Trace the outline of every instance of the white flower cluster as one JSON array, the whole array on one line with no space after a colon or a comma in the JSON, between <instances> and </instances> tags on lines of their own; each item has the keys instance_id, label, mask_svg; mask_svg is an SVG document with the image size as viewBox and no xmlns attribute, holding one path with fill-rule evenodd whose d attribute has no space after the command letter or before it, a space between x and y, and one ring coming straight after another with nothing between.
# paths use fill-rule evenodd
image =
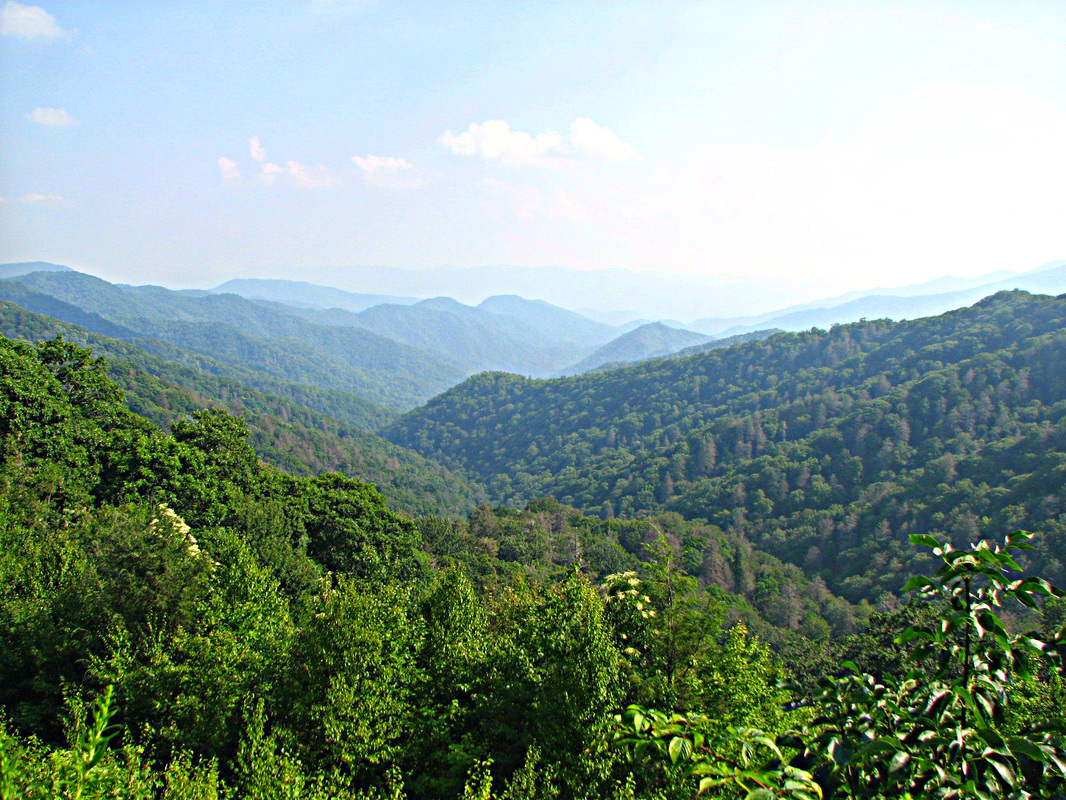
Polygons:
<instances>
[{"instance_id":1,"label":"white flower cluster","mask_svg":"<svg viewBox=\"0 0 1066 800\"><path fill-rule=\"evenodd\" d=\"M651 598L640 590L641 581L635 572L628 572L611 574L604 578L605 602L628 602L633 603L637 611L646 619L654 617L656 613L651 607Z\"/></svg>"},{"instance_id":2,"label":"white flower cluster","mask_svg":"<svg viewBox=\"0 0 1066 800\"><path fill-rule=\"evenodd\" d=\"M184 537L189 555L195 558L199 558L203 556L195 538L191 533L191 528L175 511L164 504L158 504L158 516L152 519L149 524L149 528L152 532L161 535L161 523L165 520L167 530L171 531L173 535Z\"/></svg>"}]
</instances>

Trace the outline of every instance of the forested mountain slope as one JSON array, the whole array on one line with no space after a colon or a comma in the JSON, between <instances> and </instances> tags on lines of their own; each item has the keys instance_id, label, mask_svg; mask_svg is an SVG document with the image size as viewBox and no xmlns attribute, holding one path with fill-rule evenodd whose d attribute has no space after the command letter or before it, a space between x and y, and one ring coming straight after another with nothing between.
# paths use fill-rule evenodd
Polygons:
<instances>
[{"instance_id":1,"label":"forested mountain slope","mask_svg":"<svg viewBox=\"0 0 1066 800\"><path fill-rule=\"evenodd\" d=\"M37 262L19 262L7 263L0 265L0 278L7 278L19 276L41 271L56 271L60 272L73 271L69 267L39 261Z\"/></svg>"},{"instance_id":2,"label":"forested mountain slope","mask_svg":"<svg viewBox=\"0 0 1066 800\"><path fill-rule=\"evenodd\" d=\"M317 325L279 307L250 301L235 295L218 295L177 292L154 286L123 287L77 272L39 272L0 282L0 296L24 307L94 329L92 314L143 337L161 339L213 358L240 370L252 364L257 370L294 383L351 392L380 404L406 409L459 381L466 373L452 361L358 328ZM64 315L70 305L79 310L77 316ZM100 330L109 335L117 335L113 330Z\"/></svg>"},{"instance_id":3,"label":"forested mountain slope","mask_svg":"<svg viewBox=\"0 0 1066 800\"><path fill-rule=\"evenodd\" d=\"M843 786L857 786L870 798L941 795L1060 797L1066 776L1062 714L1063 592L1034 577L1006 589L1033 610L1018 635L1010 618L971 587L971 579L1009 580L1012 554L1030 535L1011 536L1006 551L983 547L910 584L928 597L892 614L871 616L868 631L827 644L829 630L846 634L855 622L847 603L748 544L741 525L730 531L669 512L630 520L597 520L547 499L518 510L478 508L465 523L433 517L413 521L393 513L372 486L339 474L294 478L263 464L247 444L243 422L216 408L176 422L170 436L121 405L122 393L91 353L61 339L34 345L0 338L0 792L9 797L192 798L347 800L485 798L652 800L694 797L705 775L722 776L724 796L839 797ZM791 648L777 659L753 628ZM722 590L731 573L745 597ZM954 637L933 636L949 625L957 626Z\"/></svg>"},{"instance_id":4,"label":"forested mountain slope","mask_svg":"<svg viewBox=\"0 0 1066 800\"><path fill-rule=\"evenodd\" d=\"M615 371L557 380L527 380L499 373L476 376L405 416L385 431L388 437L482 481L497 499L518 504L545 494L605 516L668 508L742 532L754 543L815 573L853 600L896 591L908 566L907 533L930 532L964 542L1005 529L1028 527L1046 533L1049 544L1039 568L1061 582L1066 572L1066 300L1018 292L997 294L969 308L910 322L873 321L774 337L683 359L654 361Z\"/></svg>"},{"instance_id":5,"label":"forested mountain slope","mask_svg":"<svg viewBox=\"0 0 1066 800\"><path fill-rule=\"evenodd\" d=\"M475 307L440 298L423 301L413 298L400 298L385 294L362 294L296 281L267 281L263 279L240 279L212 289L214 293L231 292L253 300L261 300L305 309L304 318L323 324L363 327L412 346L434 351L463 362L472 371L487 369L508 369L529 373L546 371L546 366L587 351L616 336L618 331L613 327L539 300L527 300L514 294L501 294L488 298ZM397 306L417 305L418 309L405 311ZM389 306L367 314L361 314L376 306Z\"/></svg>"},{"instance_id":6,"label":"forested mountain slope","mask_svg":"<svg viewBox=\"0 0 1066 800\"><path fill-rule=\"evenodd\" d=\"M436 355L459 365L465 376L487 370L503 370L529 375L546 375L588 351L593 345L567 343L518 319L465 305L449 298L433 298L411 305L389 304L378 305L356 314L338 309L304 309L297 312L307 320L324 325L357 327Z\"/></svg>"},{"instance_id":7,"label":"forested mountain slope","mask_svg":"<svg viewBox=\"0 0 1066 800\"><path fill-rule=\"evenodd\" d=\"M0 301L0 334L9 339L21 339L30 342L53 339L58 335L75 344L92 347L94 353L107 359L109 376L124 390L126 406L166 431L175 420L183 420L208 407L222 408L244 420L252 447L265 462L296 475L316 475L323 472L341 472L376 485L394 508L417 514L434 513L452 516L469 512L483 495L481 490L453 473L411 451L287 399L263 393L238 382L167 361L132 344L92 333L80 327L27 311L5 301ZM376 410L379 423L389 418L385 410Z\"/></svg>"},{"instance_id":8,"label":"forested mountain slope","mask_svg":"<svg viewBox=\"0 0 1066 800\"><path fill-rule=\"evenodd\" d=\"M658 322L646 324L627 332L605 344L583 359L560 371L560 375L574 375L584 373L610 363L621 362L632 362L670 355L684 348L706 343L710 340L710 336L692 331L670 327Z\"/></svg>"},{"instance_id":9,"label":"forested mountain slope","mask_svg":"<svg viewBox=\"0 0 1066 800\"><path fill-rule=\"evenodd\" d=\"M286 398L298 404L364 430L373 431L398 416L399 411L375 404L350 392L293 382L257 369L257 363L227 363L158 338L140 336L126 328L114 324L97 314L83 311L75 306L14 284L0 284L0 291L22 302L0 301L6 327L5 335L23 339L19 326L34 313L77 326L93 333L128 342L139 350L157 355L169 362L209 375L236 380L245 385ZM49 338L35 333L30 338Z\"/></svg>"},{"instance_id":10,"label":"forested mountain slope","mask_svg":"<svg viewBox=\"0 0 1066 800\"><path fill-rule=\"evenodd\" d=\"M558 307L542 300L532 300L514 295L495 295L487 298L478 305L479 309L517 320L539 331L544 338L580 347L591 347L608 341L619 333L618 328L591 319L581 314Z\"/></svg>"},{"instance_id":11,"label":"forested mountain slope","mask_svg":"<svg viewBox=\"0 0 1066 800\"><path fill-rule=\"evenodd\" d=\"M671 358L682 358L753 341L757 341L784 332L779 329L770 328L757 330L749 333L737 334L684 348L670 355Z\"/></svg>"},{"instance_id":12,"label":"forested mountain slope","mask_svg":"<svg viewBox=\"0 0 1066 800\"><path fill-rule=\"evenodd\" d=\"M268 279L233 279L222 284L209 291L216 294L236 294L249 299L263 300L285 304L290 306L325 309L337 308L357 313L373 306L385 303L410 304L417 302L418 298L392 295L370 294L349 292L332 287L319 285L303 281Z\"/></svg>"}]
</instances>

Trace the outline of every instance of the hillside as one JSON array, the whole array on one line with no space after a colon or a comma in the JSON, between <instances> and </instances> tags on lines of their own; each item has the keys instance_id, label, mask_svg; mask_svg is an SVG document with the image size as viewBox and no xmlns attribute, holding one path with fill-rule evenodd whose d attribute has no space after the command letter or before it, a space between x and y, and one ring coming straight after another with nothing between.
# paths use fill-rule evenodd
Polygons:
<instances>
[{"instance_id":1,"label":"hillside","mask_svg":"<svg viewBox=\"0 0 1066 800\"><path fill-rule=\"evenodd\" d=\"M681 359L655 361L623 369L565 379L533 381L499 373L475 376L386 428L386 436L485 483L497 500L519 504L544 494L607 516L667 509L743 532L753 543L800 566L851 599L872 599L897 590L906 569L907 534L924 531L962 542L1023 526L1047 534L1050 546L1040 567L1060 581L1066 576L1066 502L1060 472L1066 461L1066 378L1057 365L1066 363L1066 299L1004 292L966 309L910 322L875 321L771 338Z\"/></svg>"},{"instance_id":2,"label":"hillside","mask_svg":"<svg viewBox=\"0 0 1066 800\"><path fill-rule=\"evenodd\" d=\"M657 322L643 325L616 338L599 348L587 357L559 372L560 376L581 374L608 364L634 362L669 355L682 349L707 342L711 337L696 332L672 327Z\"/></svg>"},{"instance_id":3,"label":"hillside","mask_svg":"<svg viewBox=\"0 0 1066 800\"><path fill-rule=\"evenodd\" d=\"M250 301L237 296L176 292L153 286L124 287L76 272L39 272L0 282L0 297L29 309L123 338L141 337L162 340L212 358L240 371L253 364L256 370L288 382L353 393L378 404L406 409L459 381L466 373L450 360L358 328L314 324L300 317L297 311ZM126 334L96 322L97 318L127 330Z\"/></svg>"},{"instance_id":4,"label":"hillside","mask_svg":"<svg viewBox=\"0 0 1066 800\"><path fill-rule=\"evenodd\" d=\"M216 294L234 294L253 300L263 300L280 303L291 306L324 309L336 308L356 313L382 303L409 304L417 302L419 298L390 295L356 293L303 281L271 279L233 279L222 284L209 291Z\"/></svg>"},{"instance_id":5,"label":"hillside","mask_svg":"<svg viewBox=\"0 0 1066 800\"><path fill-rule=\"evenodd\" d=\"M536 330L547 339L583 348L594 346L608 341L619 332L617 328L594 320L575 312L564 309L542 300L531 300L515 295L496 295L487 298L478 305L479 309L516 320Z\"/></svg>"},{"instance_id":6,"label":"hillside","mask_svg":"<svg viewBox=\"0 0 1066 800\"><path fill-rule=\"evenodd\" d=\"M392 305L409 306L421 302L419 298L392 295L356 293L302 281L262 279L234 279L215 287L211 293L233 293L249 299L273 302L288 306L327 311L337 309L357 314L378 305ZM616 328L540 300L530 300L514 295L497 295L486 298L476 308L518 322L522 327L532 329L551 342L586 348L604 343L617 334ZM336 322L327 322L328 317L319 318L328 324L355 324L349 316L338 316Z\"/></svg>"},{"instance_id":7,"label":"hillside","mask_svg":"<svg viewBox=\"0 0 1066 800\"><path fill-rule=\"evenodd\" d=\"M0 278L9 278L29 274L35 272L45 271L64 272L73 271L69 267L39 261L37 262L20 262L0 264Z\"/></svg>"},{"instance_id":8,"label":"hillside","mask_svg":"<svg viewBox=\"0 0 1066 800\"><path fill-rule=\"evenodd\" d=\"M682 358L749 342L762 340L783 332L781 329L762 329L748 333L738 334L685 348L670 355L670 358Z\"/></svg>"},{"instance_id":9,"label":"hillside","mask_svg":"<svg viewBox=\"0 0 1066 800\"><path fill-rule=\"evenodd\" d=\"M952 582L918 578L954 603L952 621L980 633L992 621L998 634L974 649L980 685L944 684L934 663L961 659L949 642L914 669L908 639L922 640L923 626L948 624L943 602L921 602L892 615L851 608L819 581L754 549L742 534L668 513L627 520L593 518L548 498L515 510L478 507L466 522L397 516L371 486L341 475L290 477L263 464L245 441L245 423L219 410L200 410L165 433L121 405L122 393L90 352L58 339L32 346L0 337L0 575L0 682L2 786L11 797L78 796L88 798L269 798L286 785L294 797L349 800L481 797L580 800L694 796L697 782L650 746L652 759L634 759L626 742L604 746L605 735L634 733L654 745L668 717L655 709L684 709L685 728L671 723L665 734L693 750L710 742L704 764L729 776L736 768L725 754L750 745L766 748L771 760L751 763L741 775L809 800L841 786L831 754L806 753L821 741L865 741L871 734L897 742L899 730L913 730L919 757L942 760L965 731L955 716L980 691L985 702L1026 708L1025 718L984 729L980 742L1010 735L1011 753L1045 753L1058 766L1066 751L1045 733L1061 723L1061 668L1050 644L1010 632L981 605L970 613L972 564L1013 565L1009 553L965 560ZM1055 797L1062 775L1034 768L1024 777L1032 797ZM773 742L824 762L818 772L782 768ZM1009 591L1030 605L1061 592L1033 577ZM1050 633L1062 610L1054 599L1028 620ZM990 670L1012 652L1027 647L1033 655L1010 675ZM903 711L866 687L900 683ZM909 708L946 708L939 720L912 723ZM926 773L906 774L907 788L929 785ZM881 765L874 760L862 786L880 779ZM634 786L665 786L671 791L635 792ZM777 658L766 641L788 648ZM836 691L812 696L820 683Z\"/></svg>"},{"instance_id":10,"label":"hillside","mask_svg":"<svg viewBox=\"0 0 1066 800\"><path fill-rule=\"evenodd\" d=\"M487 370L500 370L535 376L546 375L588 350L590 346L564 341L516 318L465 305L449 298L430 298L412 305L382 304L354 315L340 310L304 310L299 312L305 319L325 325L358 327L387 338L438 356L458 365L465 376Z\"/></svg>"},{"instance_id":11,"label":"hillside","mask_svg":"<svg viewBox=\"0 0 1066 800\"><path fill-rule=\"evenodd\" d=\"M436 513L451 516L468 512L483 495L481 490L436 464L404 448L278 396L266 394L231 379L210 375L163 359L126 342L96 334L79 327L27 311L5 301L0 301L0 334L9 339L33 342L62 336L65 341L92 348L95 355L107 358L109 376L124 390L126 407L164 429L206 408L220 408L243 418L256 454L267 463L296 475L316 475L323 472L342 472L377 486L393 507L414 514ZM382 414L379 424L390 417Z\"/></svg>"}]
</instances>

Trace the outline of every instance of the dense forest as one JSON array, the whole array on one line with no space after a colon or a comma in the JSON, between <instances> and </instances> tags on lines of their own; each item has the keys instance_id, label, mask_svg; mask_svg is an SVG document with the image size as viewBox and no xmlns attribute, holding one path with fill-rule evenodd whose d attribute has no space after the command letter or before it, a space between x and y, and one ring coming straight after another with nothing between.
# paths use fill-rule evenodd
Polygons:
<instances>
[{"instance_id":1,"label":"dense forest","mask_svg":"<svg viewBox=\"0 0 1066 800\"><path fill-rule=\"evenodd\" d=\"M299 398L303 403L272 393L265 393L236 380L165 359L126 342L90 332L80 327L27 311L11 303L0 301L0 335L32 342L63 336L68 342L91 347L96 354L108 358L108 374L124 391L125 405L166 430L173 420L185 418L207 407L222 408L243 419L251 445L262 460L292 474L311 475L329 471L355 475L377 486L393 507L413 514L462 513L472 509L485 495L479 487L412 452L365 431L365 427L377 427L394 418L396 414L351 395L333 395L328 390L292 385L289 395ZM361 424L342 421L347 417L356 417ZM325 406L327 414L312 409Z\"/></svg>"},{"instance_id":2,"label":"dense forest","mask_svg":"<svg viewBox=\"0 0 1066 800\"><path fill-rule=\"evenodd\" d=\"M847 614L848 604L808 581L799 569L759 554L738 533L668 512L627 520L592 517L549 499L519 509L478 507L464 520L398 516L372 486L341 474L295 477L263 463L249 444L243 420L212 408L173 421L168 434L126 407L104 361L60 338L34 345L0 339L0 587L0 797L616 798L747 797L1060 797L1064 786L1062 593L1039 577L1020 575L1015 553L1047 553L1047 544L1020 533L971 551L916 534L941 568L908 583L911 604L866 611L828 639L828 622L799 633L701 572L707 563L780 581L783 576Z\"/></svg>"},{"instance_id":3,"label":"dense forest","mask_svg":"<svg viewBox=\"0 0 1066 800\"><path fill-rule=\"evenodd\" d=\"M1065 797L1066 789L1063 564L1063 347L1066 342L1066 300L1012 292L937 318L897 323L878 321L746 340L572 378L536 381L496 372L477 376L402 417L347 392L289 383L285 394L243 382L203 354L163 342L156 351L99 316L82 327L3 302L0 309L0 797L394 798L729 798Z\"/></svg>"},{"instance_id":4,"label":"dense forest","mask_svg":"<svg viewBox=\"0 0 1066 800\"><path fill-rule=\"evenodd\" d=\"M910 533L933 534L960 546L997 532L1023 527L1041 532L1049 546L1030 565L1061 583L1066 581L1066 482L1066 376L1066 299L1004 292L966 309L912 322L871 321L770 338L683 358L652 361L619 370L542 382L498 373L475 376L390 425L384 435L486 485L495 501L519 505L546 494L607 518L671 511L744 535L753 544L799 566L851 601L890 599L912 568ZM733 588L751 591L743 580Z\"/></svg>"}]
</instances>

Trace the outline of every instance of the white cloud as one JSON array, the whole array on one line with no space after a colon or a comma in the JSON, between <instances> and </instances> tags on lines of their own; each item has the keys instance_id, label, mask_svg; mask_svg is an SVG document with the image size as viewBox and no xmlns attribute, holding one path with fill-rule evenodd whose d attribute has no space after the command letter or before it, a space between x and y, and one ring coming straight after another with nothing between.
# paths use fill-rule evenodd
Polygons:
<instances>
[{"instance_id":1,"label":"white cloud","mask_svg":"<svg viewBox=\"0 0 1066 800\"><path fill-rule=\"evenodd\" d=\"M560 146L563 140L560 136L550 130L533 136L525 132L512 130L507 122L500 120L490 120L480 124L472 123L467 130L459 134L455 134L448 130L438 140L454 153L470 156L480 154L486 158L517 162L534 161Z\"/></svg>"},{"instance_id":2,"label":"white cloud","mask_svg":"<svg viewBox=\"0 0 1066 800\"><path fill-rule=\"evenodd\" d=\"M406 159L398 158L369 155L365 159L358 156L353 157L353 161L363 170L367 172L379 172L383 171L392 172L412 169L412 165Z\"/></svg>"},{"instance_id":3,"label":"white cloud","mask_svg":"<svg viewBox=\"0 0 1066 800\"><path fill-rule=\"evenodd\" d=\"M27 116L31 121L42 126L56 128L62 128L75 127L79 124L65 109L49 108L37 108Z\"/></svg>"},{"instance_id":4,"label":"white cloud","mask_svg":"<svg viewBox=\"0 0 1066 800\"><path fill-rule=\"evenodd\" d=\"M53 194L46 195L38 193L26 194L21 198L21 202L28 205L49 206L64 204L67 201L63 197Z\"/></svg>"},{"instance_id":5,"label":"white cloud","mask_svg":"<svg viewBox=\"0 0 1066 800\"><path fill-rule=\"evenodd\" d=\"M221 174L224 181L229 184L236 184L242 182L242 177L239 169L237 163L230 159L223 156L218 159L217 163Z\"/></svg>"},{"instance_id":6,"label":"white cloud","mask_svg":"<svg viewBox=\"0 0 1066 800\"><path fill-rule=\"evenodd\" d=\"M629 144L625 142L607 127L600 126L588 118L579 118L570 125L570 141L577 151L596 159L611 162L620 162L634 159L638 157L636 150Z\"/></svg>"},{"instance_id":7,"label":"white cloud","mask_svg":"<svg viewBox=\"0 0 1066 800\"><path fill-rule=\"evenodd\" d=\"M329 189L340 185L340 178L331 174L321 165L313 169L291 160L286 162L285 167L280 170L280 174L286 175L294 187L305 189ZM274 174L279 174L276 169ZM264 167L275 165L264 165Z\"/></svg>"},{"instance_id":8,"label":"white cloud","mask_svg":"<svg viewBox=\"0 0 1066 800\"><path fill-rule=\"evenodd\" d=\"M259 164L259 181L266 185L273 185L280 180L292 187L304 189L327 189L341 185L340 177L328 171L322 165L312 168L293 160L288 160L282 165L267 161L267 152L257 135L248 140L251 158ZM218 163L224 179L231 183L241 179L237 164L228 158L220 158Z\"/></svg>"},{"instance_id":9,"label":"white cloud","mask_svg":"<svg viewBox=\"0 0 1066 800\"><path fill-rule=\"evenodd\" d=\"M260 178L262 182L268 185L272 185L278 176L286 173L283 167L270 163L263 163L261 167Z\"/></svg>"},{"instance_id":10,"label":"white cloud","mask_svg":"<svg viewBox=\"0 0 1066 800\"><path fill-rule=\"evenodd\" d=\"M422 183L422 177L407 159L369 155L364 158L356 156L352 159L362 172L365 182L369 185L396 188L404 188L418 185Z\"/></svg>"},{"instance_id":11,"label":"white cloud","mask_svg":"<svg viewBox=\"0 0 1066 800\"><path fill-rule=\"evenodd\" d=\"M46 41L50 41L69 35L57 23L54 17L38 6L23 5L12 0L8 0L0 10L0 34L30 40L40 39Z\"/></svg>"},{"instance_id":12,"label":"white cloud","mask_svg":"<svg viewBox=\"0 0 1066 800\"><path fill-rule=\"evenodd\" d=\"M548 154L565 155L575 154L606 162L620 162L639 158L636 150L608 128L597 124L589 118L579 118L571 124L568 140L549 130L536 135L514 130L503 120L490 120L480 124L472 123L466 131L456 134L448 129L438 140L453 153L468 156L480 155L489 159L499 159L510 162L529 162L549 163Z\"/></svg>"},{"instance_id":13,"label":"white cloud","mask_svg":"<svg viewBox=\"0 0 1066 800\"><path fill-rule=\"evenodd\" d=\"M273 185L280 179L286 182L292 187L304 189L328 189L341 185L338 177L331 174L321 165L313 169L290 159L283 166L268 162L261 164L260 179L265 185Z\"/></svg>"},{"instance_id":14,"label":"white cloud","mask_svg":"<svg viewBox=\"0 0 1066 800\"><path fill-rule=\"evenodd\" d=\"M254 136L249 139L251 157L256 161L261 163L266 161L266 150L261 146L259 136Z\"/></svg>"}]
</instances>

